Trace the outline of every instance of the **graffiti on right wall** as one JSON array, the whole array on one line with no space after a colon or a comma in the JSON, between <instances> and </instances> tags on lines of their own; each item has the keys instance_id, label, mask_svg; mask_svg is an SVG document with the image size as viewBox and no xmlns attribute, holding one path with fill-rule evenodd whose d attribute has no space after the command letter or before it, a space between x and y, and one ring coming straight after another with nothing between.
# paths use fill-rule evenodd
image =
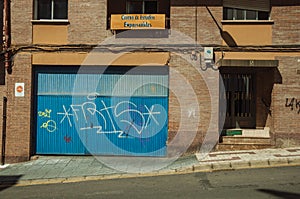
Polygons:
<instances>
[{"instance_id":1,"label":"graffiti on right wall","mask_svg":"<svg viewBox=\"0 0 300 199\"><path fill-rule=\"evenodd\" d=\"M285 108L286 107L290 108L291 111L297 111L298 114L300 114L300 99L292 98L286 98Z\"/></svg>"}]
</instances>

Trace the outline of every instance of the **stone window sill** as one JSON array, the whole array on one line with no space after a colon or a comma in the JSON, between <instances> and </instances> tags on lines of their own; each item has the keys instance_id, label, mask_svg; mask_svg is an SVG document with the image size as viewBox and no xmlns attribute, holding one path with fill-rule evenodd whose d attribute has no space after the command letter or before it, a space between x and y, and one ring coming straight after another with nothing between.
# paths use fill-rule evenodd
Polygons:
<instances>
[{"instance_id":1,"label":"stone window sill","mask_svg":"<svg viewBox=\"0 0 300 199\"><path fill-rule=\"evenodd\" d=\"M31 20L32 24L69 24L69 20L65 19L67 20Z\"/></svg>"},{"instance_id":2,"label":"stone window sill","mask_svg":"<svg viewBox=\"0 0 300 199\"><path fill-rule=\"evenodd\" d=\"M272 20L222 20L221 23L224 24L272 24L275 22Z\"/></svg>"}]
</instances>

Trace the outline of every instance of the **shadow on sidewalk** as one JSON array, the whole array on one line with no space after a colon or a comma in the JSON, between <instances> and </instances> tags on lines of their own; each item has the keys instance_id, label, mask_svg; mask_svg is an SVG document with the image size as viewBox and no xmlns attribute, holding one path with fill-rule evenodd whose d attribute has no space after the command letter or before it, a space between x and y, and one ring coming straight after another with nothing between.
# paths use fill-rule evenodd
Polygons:
<instances>
[{"instance_id":1,"label":"shadow on sidewalk","mask_svg":"<svg viewBox=\"0 0 300 199\"><path fill-rule=\"evenodd\" d=\"M5 176L0 176L0 192L4 190L13 186L18 183L19 179L23 176L21 175L17 175L11 176L13 175L9 175Z\"/></svg>"},{"instance_id":2,"label":"shadow on sidewalk","mask_svg":"<svg viewBox=\"0 0 300 199\"><path fill-rule=\"evenodd\" d=\"M267 189L258 189L258 191L269 194L274 196L279 197L283 199L298 199L300 198L300 194L288 192L279 191L275 190Z\"/></svg>"}]
</instances>

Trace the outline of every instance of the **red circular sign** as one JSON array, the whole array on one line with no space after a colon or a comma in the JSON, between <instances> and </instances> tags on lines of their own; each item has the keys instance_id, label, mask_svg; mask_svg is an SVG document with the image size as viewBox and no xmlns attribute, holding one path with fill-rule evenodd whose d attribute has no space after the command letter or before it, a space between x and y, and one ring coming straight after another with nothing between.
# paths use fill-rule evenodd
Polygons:
<instances>
[{"instance_id":1,"label":"red circular sign","mask_svg":"<svg viewBox=\"0 0 300 199\"><path fill-rule=\"evenodd\" d=\"M16 91L19 93L23 92L23 87L21 86L17 86Z\"/></svg>"}]
</instances>

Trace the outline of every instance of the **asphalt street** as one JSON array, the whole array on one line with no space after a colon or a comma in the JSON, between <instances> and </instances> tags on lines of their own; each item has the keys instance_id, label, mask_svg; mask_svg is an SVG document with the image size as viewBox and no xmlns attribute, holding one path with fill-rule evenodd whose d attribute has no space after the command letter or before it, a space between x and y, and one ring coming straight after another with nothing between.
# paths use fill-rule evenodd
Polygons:
<instances>
[{"instance_id":1,"label":"asphalt street","mask_svg":"<svg viewBox=\"0 0 300 199\"><path fill-rule=\"evenodd\" d=\"M0 198L58 198L111 198L115 199L138 198L240 198L246 198L271 199L269 198L293 199L300 198L300 166L292 166L290 167L282 167L238 170L228 171L202 172L187 174L181 174L164 176L146 177L107 180L89 181L73 183L64 183L44 185L18 186L8 186L0 188Z\"/></svg>"}]
</instances>

